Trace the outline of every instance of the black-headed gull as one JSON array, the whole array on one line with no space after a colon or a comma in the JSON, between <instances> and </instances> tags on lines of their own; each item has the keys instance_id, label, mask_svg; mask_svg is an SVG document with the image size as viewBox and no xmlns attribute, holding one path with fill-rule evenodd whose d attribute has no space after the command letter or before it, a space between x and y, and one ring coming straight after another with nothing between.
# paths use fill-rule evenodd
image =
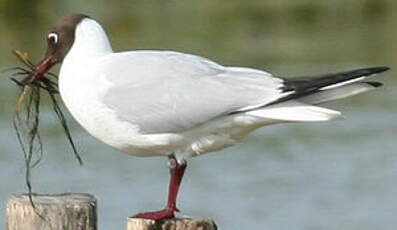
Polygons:
<instances>
[{"instance_id":1,"label":"black-headed gull","mask_svg":"<svg viewBox=\"0 0 397 230\"><path fill-rule=\"evenodd\" d=\"M87 16L79 14L61 19L47 35L48 48L45 57L36 67L39 75L48 71L54 64L62 62L59 78L60 94L66 106L77 121L92 135L107 144L125 153L136 156L165 156L169 158L170 171L171 175L167 205L165 209L155 212L140 213L135 217L154 219L161 219L175 217L177 193L186 167L186 159L209 152L216 151L235 144L256 129L268 125L286 122L314 122L331 120L340 117L340 112L317 106L318 104L358 94L382 86L379 82L365 81L366 77L388 70L388 67L376 67L304 78L283 79L261 70L242 67L226 67L202 57L173 51L136 51L114 52L103 28L98 22Z\"/></svg>"}]
</instances>

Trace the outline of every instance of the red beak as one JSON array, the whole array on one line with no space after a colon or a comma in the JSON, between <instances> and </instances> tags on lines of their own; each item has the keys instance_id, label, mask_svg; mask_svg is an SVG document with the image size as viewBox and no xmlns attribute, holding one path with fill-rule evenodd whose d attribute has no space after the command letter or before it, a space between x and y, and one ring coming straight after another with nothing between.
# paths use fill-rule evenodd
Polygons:
<instances>
[{"instance_id":1,"label":"red beak","mask_svg":"<svg viewBox=\"0 0 397 230\"><path fill-rule=\"evenodd\" d=\"M34 81L39 79L43 77L49 70L49 69L57 63L58 62L54 61L53 55L49 55L44 58L36 65L35 70L33 74L32 79Z\"/></svg>"}]
</instances>

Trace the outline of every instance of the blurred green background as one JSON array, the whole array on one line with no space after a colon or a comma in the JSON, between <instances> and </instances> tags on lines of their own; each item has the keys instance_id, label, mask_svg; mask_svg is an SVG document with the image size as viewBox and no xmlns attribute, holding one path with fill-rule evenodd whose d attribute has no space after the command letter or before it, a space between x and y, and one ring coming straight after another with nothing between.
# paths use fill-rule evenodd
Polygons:
<instances>
[{"instance_id":1,"label":"blurred green background","mask_svg":"<svg viewBox=\"0 0 397 230\"><path fill-rule=\"evenodd\" d=\"M29 53L32 59L38 61L44 53L46 33L59 17L75 13L86 13L101 22L111 39L114 50L145 49L175 50L204 56L226 65L247 66L266 70L278 76L290 77L346 70L361 67L381 65L390 66L392 70L378 78L387 84L380 90L348 99L330 106L346 112L347 120L320 124L292 124L261 129L246 140L245 144L224 151L220 154L210 154L193 160L181 192L181 209L186 214L214 217L221 229L239 229L240 224L248 229L297 229L395 229L397 208L397 187L395 180L397 176L396 135L397 127L395 67L397 63L397 2L392 0L328 0L283 0L271 1L249 0L220 1L206 0L143 0L139 1L71 0L0 0L0 70L19 64L11 53L11 49L18 49ZM43 138L45 142L45 161L33 174L35 191L45 193L70 191L94 193L99 199L100 229L123 229L125 217L143 210L162 207L168 178L165 159L140 159L119 154L90 137L69 117L73 133L86 161L84 168L76 166L61 130L48 109L43 109ZM0 88L0 225L4 225L4 201L10 193L24 192L22 154L17 144L11 122L18 89L7 79L7 73L3 73Z\"/></svg>"}]
</instances>

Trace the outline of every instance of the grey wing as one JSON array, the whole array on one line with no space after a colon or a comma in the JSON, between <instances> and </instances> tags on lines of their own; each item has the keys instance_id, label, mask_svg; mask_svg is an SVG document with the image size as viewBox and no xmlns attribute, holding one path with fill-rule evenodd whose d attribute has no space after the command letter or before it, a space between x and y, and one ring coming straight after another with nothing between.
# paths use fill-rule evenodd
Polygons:
<instances>
[{"instance_id":1,"label":"grey wing","mask_svg":"<svg viewBox=\"0 0 397 230\"><path fill-rule=\"evenodd\" d=\"M140 57L140 64L130 62L128 69L132 65L137 67L133 72L138 75L132 76L125 71L119 71L117 79L113 79L113 84L104 96L105 104L116 112L120 119L126 120L138 125L142 133L148 134L153 133L171 133L182 132L220 116L261 106L276 100L282 96L281 88L282 80L262 71L247 68L229 67L224 67L196 56L174 53L174 55L162 57L161 62L153 58ZM149 65L150 69L140 68L141 64ZM110 81L113 77L109 76Z\"/></svg>"}]
</instances>

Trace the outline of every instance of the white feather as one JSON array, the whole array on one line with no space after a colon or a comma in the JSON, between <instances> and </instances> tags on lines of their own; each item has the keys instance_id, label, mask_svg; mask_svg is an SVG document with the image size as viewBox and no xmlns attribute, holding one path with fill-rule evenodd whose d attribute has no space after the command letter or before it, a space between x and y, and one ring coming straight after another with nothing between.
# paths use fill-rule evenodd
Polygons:
<instances>
[{"instance_id":1,"label":"white feather","mask_svg":"<svg viewBox=\"0 0 397 230\"><path fill-rule=\"evenodd\" d=\"M285 121L298 122L310 122L325 121L335 119L341 116L341 112L337 111L315 106L296 101L288 101L282 103L266 107L262 109L247 112L247 114L254 116L270 119Z\"/></svg>"}]
</instances>

